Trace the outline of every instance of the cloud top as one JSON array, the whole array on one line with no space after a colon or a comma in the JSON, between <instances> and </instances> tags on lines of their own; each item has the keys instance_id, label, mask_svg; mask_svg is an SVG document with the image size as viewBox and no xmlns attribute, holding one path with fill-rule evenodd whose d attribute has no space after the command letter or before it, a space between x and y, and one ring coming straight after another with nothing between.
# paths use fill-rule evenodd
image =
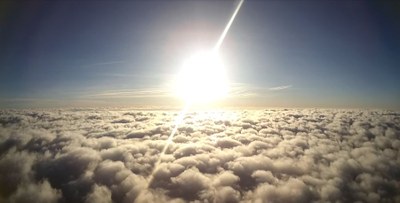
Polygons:
<instances>
[{"instance_id":1,"label":"cloud top","mask_svg":"<svg viewBox=\"0 0 400 203\"><path fill-rule=\"evenodd\" d=\"M356 110L280 109L272 109L252 111L190 112L185 116L184 120L154 175L153 183L148 187L149 177L172 129L172 125L178 112L170 111L140 111L125 109L56 109L52 110L0 110L0 202L7 202L212 202L400 202L400 159L400 114L396 112Z\"/></svg>"}]
</instances>

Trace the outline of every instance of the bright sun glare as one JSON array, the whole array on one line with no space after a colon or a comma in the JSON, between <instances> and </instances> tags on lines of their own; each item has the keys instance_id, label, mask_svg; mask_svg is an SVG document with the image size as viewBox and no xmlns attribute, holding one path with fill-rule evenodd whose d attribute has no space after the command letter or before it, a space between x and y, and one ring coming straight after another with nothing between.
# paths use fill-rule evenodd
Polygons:
<instances>
[{"instance_id":1,"label":"bright sun glare","mask_svg":"<svg viewBox=\"0 0 400 203\"><path fill-rule=\"evenodd\" d=\"M177 95L183 99L187 102L194 104L195 103L206 103L217 100L223 98L227 96L229 87L228 80L224 65L219 57L217 52L201 52L192 56L185 61L182 68L177 77L175 90Z\"/></svg>"}]
</instances>

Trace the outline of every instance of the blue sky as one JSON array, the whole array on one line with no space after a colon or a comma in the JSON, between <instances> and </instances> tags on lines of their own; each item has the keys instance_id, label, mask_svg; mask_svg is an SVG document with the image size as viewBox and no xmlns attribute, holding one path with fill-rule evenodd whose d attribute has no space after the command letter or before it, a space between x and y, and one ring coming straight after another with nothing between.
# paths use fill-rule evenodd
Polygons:
<instances>
[{"instance_id":1,"label":"blue sky","mask_svg":"<svg viewBox=\"0 0 400 203\"><path fill-rule=\"evenodd\" d=\"M196 50L210 48L214 45L229 19L238 1L56 1L15 3L11 1L1 1L0 6L0 104L4 107L22 106L87 105L112 105L116 104L131 105L174 105L177 101L168 93L168 86L183 60ZM225 101L231 105L274 107L343 107L400 108L400 56L400 5L393 1L339 1L258 1L246 0L220 49L221 55L227 66L234 93Z\"/></svg>"}]
</instances>

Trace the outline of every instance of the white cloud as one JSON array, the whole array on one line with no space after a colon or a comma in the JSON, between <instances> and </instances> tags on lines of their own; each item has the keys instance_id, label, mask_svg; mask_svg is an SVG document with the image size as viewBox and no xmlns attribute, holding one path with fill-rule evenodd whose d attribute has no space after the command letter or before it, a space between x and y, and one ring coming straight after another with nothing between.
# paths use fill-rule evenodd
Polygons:
<instances>
[{"instance_id":1,"label":"white cloud","mask_svg":"<svg viewBox=\"0 0 400 203\"><path fill-rule=\"evenodd\" d=\"M154 175L153 183L147 188L149 177L170 133L176 112L170 111L141 111L126 109L74 109L33 110L0 110L0 185L8 187L0 187L0 202L139 202L279 202L400 202L399 184L400 114L384 111L296 109L276 109L253 111L238 111L206 113L189 112Z\"/></svg>"}]
</instances>

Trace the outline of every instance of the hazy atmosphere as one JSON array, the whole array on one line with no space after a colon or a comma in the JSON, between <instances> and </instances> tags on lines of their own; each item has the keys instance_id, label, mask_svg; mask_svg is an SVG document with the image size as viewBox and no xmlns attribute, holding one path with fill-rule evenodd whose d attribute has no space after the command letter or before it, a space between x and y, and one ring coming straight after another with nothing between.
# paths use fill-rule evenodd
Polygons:
<instances>
[{"instance_id":1,"label":"hazy atmosphere","mask_svg":"<svg viewBox=\"0 0 400 203\"><path fill-rule=\"evenodd\" d=\"M139 105L175 106L177 101L170 89L173 78L185 59L198 50L211 48L216 43L239 1L44 1L26 2L1 1L0 90L1 106L12 107L82 106ZM289 107L392 108L399 109L400 91L399 69L400 65L400 31L399 4L394 1L300 1L250 1L245 1L219 51L226 67L231 88L229 98L223 101L231 106Z\"/></svg>"},{"instance_id":2,"label":"hazy atmosphere","mask_svg":"<svg viewBox=\"0 0 400 203\"><path fill-rule=\"evenodd\" d=\"M357 1L227 0L221 1L201 0L176 0L116 1L100 0L20 1L2 0L0 4L0 203L157 203L162 202L185 203L236 203L383 202L400 202L400 3L396 1Z\"/></svg>"}]
</instances>

